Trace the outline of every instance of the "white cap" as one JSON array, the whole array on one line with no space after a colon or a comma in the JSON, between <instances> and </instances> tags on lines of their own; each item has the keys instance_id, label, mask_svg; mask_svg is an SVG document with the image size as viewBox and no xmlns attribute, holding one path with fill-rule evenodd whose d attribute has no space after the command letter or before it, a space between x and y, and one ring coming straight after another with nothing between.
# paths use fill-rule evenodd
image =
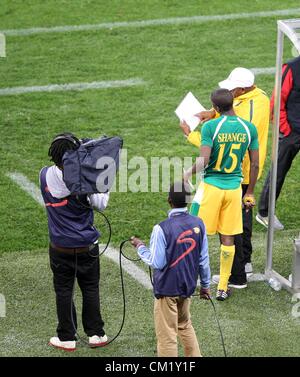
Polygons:
<instances>
[{"instance_id":1,"label":"white cap","mask_svg":"<svg viewBox=\"0 0 300 377\"><path fill-rule=\"evenodd\" d=\"M225 89L232 90L236 88L245 88L253 86L254 82L254 76L253 72L248 69L240 67L238 67L233 70L230 74L227 79L220 82L219 83L219 87Z\"/></svg>"}]
</instances>

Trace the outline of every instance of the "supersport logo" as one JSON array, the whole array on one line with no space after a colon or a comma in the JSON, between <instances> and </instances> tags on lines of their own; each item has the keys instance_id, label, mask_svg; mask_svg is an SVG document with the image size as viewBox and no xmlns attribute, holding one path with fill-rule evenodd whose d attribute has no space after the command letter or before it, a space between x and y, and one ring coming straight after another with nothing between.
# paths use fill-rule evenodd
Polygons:
<instances>
[{"instance_id":1,"label":"supersport logo","mask_svg":"<svg viewBox=\"0 0 300 377\"><path fill-rule=\"evenodd\" d=\"M196 245L196 241L192 238L186 236L190 236L194 233L193 232L192 230L187 230L180 234L176 242L178 244L189 243L191 246L182 254L170 265L170 268L174 267L176 265L191 252L195 249Z\"/></svg>"}]
</instances>

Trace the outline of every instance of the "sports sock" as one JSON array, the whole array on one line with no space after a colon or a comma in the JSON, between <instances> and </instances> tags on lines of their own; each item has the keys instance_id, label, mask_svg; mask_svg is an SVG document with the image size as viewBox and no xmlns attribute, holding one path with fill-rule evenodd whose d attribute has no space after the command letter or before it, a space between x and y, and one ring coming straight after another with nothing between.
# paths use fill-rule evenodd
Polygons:
<instances>
[{"instance_id":1,"label":"sports sock","mask_svg":"<svg viewBox=\"0 0 300 377\"><path fill-rule=\"evenodd\" d=\"M228 282L231 272L231 270L234 258L235 250L235 246L226 246L222 244L221 243L220 264L220 280L218 286L218 290L222 290L227 291L228 286Z\"/></svg>"}]
</instances>

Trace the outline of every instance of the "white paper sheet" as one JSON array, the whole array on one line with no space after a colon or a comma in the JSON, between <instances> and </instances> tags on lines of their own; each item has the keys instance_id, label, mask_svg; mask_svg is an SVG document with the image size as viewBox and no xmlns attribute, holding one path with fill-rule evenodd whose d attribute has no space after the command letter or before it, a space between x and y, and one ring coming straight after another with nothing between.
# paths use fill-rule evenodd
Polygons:
<instances>
[{"instance_id":1,"label":"white paper sheet","mask_svg":"<svg viewBox=\"0 0 300 377\"><path fill-rule=\"evenodd\" d=\"M202 111L205 111L205 109L199 102L195 96L190 92L184 97L184 98L175 111L175 113L180 120L181 121L185 121L189 126L192 132L196 127L197 127L200 122L199 118L195 116L194 115Z\"/></svg>"}]
</instances>

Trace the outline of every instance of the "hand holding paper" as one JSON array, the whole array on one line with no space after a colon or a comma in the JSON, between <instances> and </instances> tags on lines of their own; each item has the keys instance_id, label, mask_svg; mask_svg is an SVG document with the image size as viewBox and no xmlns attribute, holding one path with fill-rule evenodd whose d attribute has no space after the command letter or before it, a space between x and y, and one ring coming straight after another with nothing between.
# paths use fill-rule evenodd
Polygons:
<instances>
[{"instance_id":1,"label":"hand holding paper","mask_svg":"<svg viewBox=\"0 0 300 377\"><path fill-rule=\"evenodd\" d=\"M180 126L184 134L184 135L188 136L189 135L191 131L189 126L188 125L185 121L181 121L180 124Z\"/></svg>"},{"instance_id":2,"label":"hand holding paper","mask_svg":"<svg viewBox=\"0 0 300 377\"><path fill-rule=\"evenodd\" d=\"M185 121L190 128L191 132L192 131L197 127L200 122L199 118L194 115L201 112L201 111L205 111L205 109L199 102L195 96L190 92L189 92L182 101L179 105L175 111L175 113L182 123L182 121Z\"/></svg>"},{"instance_id":3,"label":"hand holding paper","mask_svg":"<svg viewBox=\"0 0 300 377\"><path fill-rule=\"evenodd\" d=\"M216 113L214 109L210 109L212 110L206 110L201 112L197 114L194 115L199 118L200 122L203 123L212 119L216 116Z\"/></svg>"}]
</instances>

